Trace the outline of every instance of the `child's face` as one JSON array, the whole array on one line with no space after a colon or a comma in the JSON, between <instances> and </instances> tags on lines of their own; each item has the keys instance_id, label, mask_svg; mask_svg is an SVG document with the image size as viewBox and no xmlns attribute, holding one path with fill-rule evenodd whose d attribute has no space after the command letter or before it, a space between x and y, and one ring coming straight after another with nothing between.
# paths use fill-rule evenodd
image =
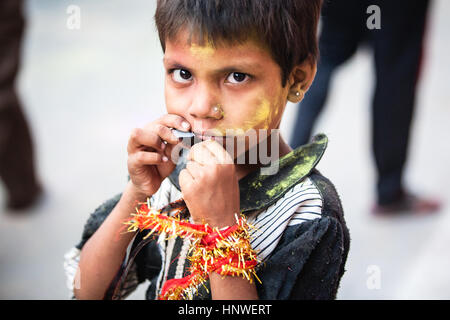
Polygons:
<instances>
[{"instance_id":1,"label":"child's face","mask_svg":"<svg viewBox=\"0 0 450 320\"><path fill-rule=\"evenodd\" d=\"M189 45L187 33L180 33L177 38L171 41L167 39L164 61L166 71L165 92L166 105L168 113L176 114L183 117L190 123L193 132L209 136L225 136L227 129L241 129L244 133L251 129L267 129L270 136L270 129L278 129L287 100L289 86L281 87L281 69L273 59L268 51L254 41L248 40L241 44L230 45L224 44L214 47L207 44L200 46L193 41ZM219 105L223 112L215 113L213 107Z\"/></svg>"}]
</instances>

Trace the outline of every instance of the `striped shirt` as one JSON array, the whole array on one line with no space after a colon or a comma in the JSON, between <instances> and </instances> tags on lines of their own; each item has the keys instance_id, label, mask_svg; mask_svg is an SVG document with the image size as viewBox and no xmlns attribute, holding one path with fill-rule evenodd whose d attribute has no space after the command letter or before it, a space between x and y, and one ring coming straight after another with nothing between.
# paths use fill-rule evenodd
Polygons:
<instances>
[{"instance_id":1,"label":"striped shirt","mask_svg":"<svg viewBox=\"0 0 450 320\"><path fill-rule=\"evenodd\" d=\"M261 212L248 216L247 221L256 228L251 234L251 244L253 249L258 253L258 257L263 261L269 257L278 243L285 229L289 226L297 225L307 221L313 220L321 217L322 207L322 197L319 191L313 182L307 176L305 179L287 191L285 195L276 202ZM184 276L183 272L185 265L187 251L189 247L189 239L184 239L181 251L174 255L174 250L176 239L165 240L167 235L163 234L158 237L158 242L162 260L162 267L157 282L156 289L158 294L169 274L169 269L174 260L177 259L177 270L174 278L180 278ZM151 205L159 209L171 202L180 199L182 195L180 191L173 185L169 179L165 179L161 185L160 189L150 199Z\"/></svg>"}]
</instances>

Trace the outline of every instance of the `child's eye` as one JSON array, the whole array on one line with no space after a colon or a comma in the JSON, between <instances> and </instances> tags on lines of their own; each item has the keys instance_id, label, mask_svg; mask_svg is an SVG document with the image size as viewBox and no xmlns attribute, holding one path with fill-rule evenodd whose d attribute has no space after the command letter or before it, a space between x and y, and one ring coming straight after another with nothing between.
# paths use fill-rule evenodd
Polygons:
<instances>
[{"instance_id":1,"label":"child's eye","mask_svg":"<svg viewBox=\"0 0 450 320\"><path fill-rule=\"evenodd\" d=\"M186 83L191 81L192 79L192 74L188 71L184 69L174 69L176 70L172 70L172 76L174 81L181 83Z\"/></svg>"},{"instance_id":2,"label":"child's eye","mask_svg":"<svg viewBox=\"0 0 450 320\"><path fill-rule=\"evenodd\" d=\"M228 76L227 81L231 83L241 83L247 80L248 76L247 74L238 72L233 72Z\"/></svg>"}]
</instances>

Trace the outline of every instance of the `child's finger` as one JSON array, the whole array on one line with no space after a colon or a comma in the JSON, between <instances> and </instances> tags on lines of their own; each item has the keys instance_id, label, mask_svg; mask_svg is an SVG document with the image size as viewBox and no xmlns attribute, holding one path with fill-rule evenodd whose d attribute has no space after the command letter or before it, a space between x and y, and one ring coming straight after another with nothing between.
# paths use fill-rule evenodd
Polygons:
<instances>
[{"instance_id":1,"label":"child's finger","mask_svg":"<svg viewBox=\"0 0 450 320\"><path fill-rule=\"evenodd\" d=\"M188 194L191 189L191 184L193 183L194 179L187 169L185 168L181 170L179 174L179 183L183 194L187 193Z\"/></svg>"},{"instance_id":2,"label":"child's finger","mask_svg":"<svg viewBox=\"0 0 450 320\"><path fill-rule=\"evenodd\" d=\"M130 154L139 151L143 147L151 147L157 150L164 151L165 145L160 137L160 136L151 131L139 128L133 129L128 142L127 150L128 154Z\"/></svg>"},{"instance_id":3,"label":"child's finger","mask_svg":"<svg viewBox=\"0 0 450 320\"><path fill-rule=\"evenodd\" d=\"M165 163L168 161L168 157L165 156L155 152L154 152L139 151L129 156L128 160L130 165L133 167L139 167L145 165L152 165Z\"/></svg>"},{"instance_id":4,"label":"child's finger","mask_svg":"<svg viewBox=\"0 0 450 320\"><path fill-rule=\"evenodd\" d=\"M157 121L161 124L165 126L170 128L174 128L183 131L189 131L191 128L190 123L180 116L175 114L165 114Z\"/></svg>"},{"instance_id":5,"label":"child's finger","mask_svg":"<svg viewBox=\"0 0 450 320\"><path fill-rule=\"evenodd\" d=\"M204 166L197 162L193 161L188 161L186 164L186 168L191 176L192 176L194 180L195 180L201 177L201 173L204 169Z\"/></svg>"},{"instance_id":6,"label":"child's finger","mask_svg":"<svg viewBox=\"0 0 450 320\"><path fill-rule=\"evenodd\" d=\"M232 158L228 152L224 149L222 145L213 140L207 140L209 141L205 141L204 145L214 156L216 160L216 163L221 164L233 164L234 162Z\"/></svg>"},{"instance_id":7,"label":"child's finger","mask_svg":"<svg viewBox=\"0 0 450 320\"><path fill-rule=\"evenodd\" d=\"M177 144L180 142L179 138L175 136L169 127L165 125L158 122L157 123L153 123L151 124L147 127L144 128L155 133L164 141L171 144Z\"/></svg>"},{"instance_id":8,"label":"child's finger","mask_svg":"<svg viewBox=\"0 0 450 320\"><path fill-rule=\"evenodd\" d=\"M209 150L209 149L205 147L205 142L200 142L202 143L195 144L190 150L187 156L187 160L190 160L195 161L203 165L208 165L215 164L216 160L214 156Z\"/></svg>"}]
</instances>

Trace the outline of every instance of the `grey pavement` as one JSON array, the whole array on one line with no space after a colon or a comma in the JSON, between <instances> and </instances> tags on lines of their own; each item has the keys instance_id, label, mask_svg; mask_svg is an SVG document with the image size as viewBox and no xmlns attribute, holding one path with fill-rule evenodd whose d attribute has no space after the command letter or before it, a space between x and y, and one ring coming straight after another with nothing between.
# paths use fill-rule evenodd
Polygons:
<instances>
[{"instance_id":1,"label":"grey pavement","mask_svg":"<svg viewBox=\"0 0 450 320\"><path fill-rule=\"evenodd\" d=\"M141 126L164 113L162 52L153 22L155 2L142 0L126 1L113 0L103 1L74 0L70 1L32 0L27 5L28 24L23 51L23 62L18 82L18 87L33 134L36 147L39 173L47 193L37 207L19 217L3 210L0 214L0 299L66 299L70 297L63 269L63 254L79 241L83 225L91 212L105 200L122 191L127 179L126 158L126 143L132 128ZM326 111L320 119L316 130L327 133L330 144L317 169L334 182L341 197L352 239L349 257L338 295L338 299L450 299L450 249L450 211L447 205L438 214L425 217L377 218L371 215L370 208L374 200L374 168L370 145L370 100L373 84L371 53L362 49L351 61L342 67L334 79ZM420 84L406 179L412 191L436 196L445 201L450 198L450 151L447 140L450 136L449 80L450 32L450 1L435 0L430 14L424 70ZM81 28L72 30L67 27L68 5L77 5L81 10ZM281 128L287 138L293 126L294 105L288 105ZM129 299L144 299L145 283ZM3 185L0 189L0 208L4 208L6 198Z\"/></svg>"}]
</instances>

